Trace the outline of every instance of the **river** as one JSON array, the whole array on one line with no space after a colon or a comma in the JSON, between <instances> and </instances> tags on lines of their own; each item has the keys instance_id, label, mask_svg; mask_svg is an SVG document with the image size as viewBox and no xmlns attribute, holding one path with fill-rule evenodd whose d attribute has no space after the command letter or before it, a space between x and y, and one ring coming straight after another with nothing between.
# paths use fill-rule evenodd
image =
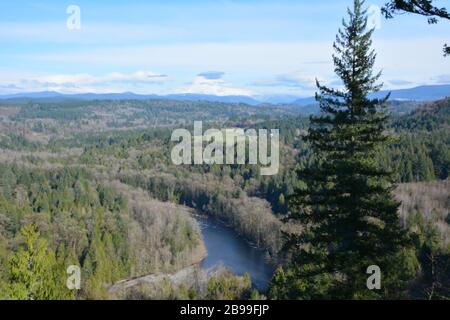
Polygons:
<instances>
[{"instance_id":1,"label":"river","mask_svg":"<svg viewBox=\"0 0 450 320\"><path fill-rule=\"evenodd\" d=\"M207 256L202 263L202 268L209 268L221 263L235 274L242 275L246 272L249 273L254 287L261 291L265 291L274 271L274 267L268 263L264 252L252 246L238 235L230 228L207 217L201 216L195 216L200 226L203 238L207 251Z\"/></svg>"}]
</instances>

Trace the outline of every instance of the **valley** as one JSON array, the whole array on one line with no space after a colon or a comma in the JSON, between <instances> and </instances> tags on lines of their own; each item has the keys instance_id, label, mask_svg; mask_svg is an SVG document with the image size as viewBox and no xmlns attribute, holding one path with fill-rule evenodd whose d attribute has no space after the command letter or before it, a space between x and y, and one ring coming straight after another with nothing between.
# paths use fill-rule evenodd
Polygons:
<instances>
[{"instance_id":1,"label":"valley","mask_svg":"<svg viewBox=\"0 0 450 320\"><path fill-rule=\"evenodd\" d=\"M303 136L309 125L309 116L280 106L252 106L210 102L148 101L86 101L48 102L36 100L32 102L2 102L0 128L0 189L0 263L4 266L23 240L20 230L27 225L35 225L47 247L57 274L63 275L67 265L79 265L83 273L81 291L71 292L64 289L65 276L51 278L57 297L92 299L120 297L133 299L176 298L260 298L270 294L269 282L276 267L283 264L290 256L282 250L282 233L298 232L301 226L283 221L288 211L287 203L294 189L303 183L293 169L300 168L310 161L311 154ZM403 205L400 212L403 225L417 234L418 252L427 246L432 231L437 258L446 259L450 231L449 216L450 192L448 183L450 159L449 118L450 103L449 99L431 103L420 104L407 113L393 113L390 128L398 137L397 143L379 153L379 161L397 173L398 188L396 192ZM192 131L195 118L204 120L207 127L255 129L280 128L280 173L274 176L261 176L258 165L174 165L170 158L172 130L180 127ZM428 280L424 278L415 286L426 287Z\"/></svg>"}]
</instances>

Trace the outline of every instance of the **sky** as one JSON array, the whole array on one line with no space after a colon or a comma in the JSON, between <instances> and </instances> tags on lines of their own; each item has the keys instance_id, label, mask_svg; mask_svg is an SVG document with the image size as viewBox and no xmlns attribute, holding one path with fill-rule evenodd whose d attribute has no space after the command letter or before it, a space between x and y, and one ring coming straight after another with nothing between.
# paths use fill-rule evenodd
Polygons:
<instances>
[{"instance_id":1,"label":"sky","mask_svg":"<svg viewBox=\"0 0 450 320\"><path fill-rule=\"evenodd\" d=\"M96 93L131 92L147 94L194 93L221 95L269 96L276 95L309 96L315 92L315 78L329 85L339 87L340 83L333 71L332 56L332 44L346 14L346 8L352 5L353 0L275 0L168 0L164 1L142 0L117 1L113 0L33 1L0 1L0 95L23 92L54 91L65 93L92 92ZM444 21L435 25L428 25L424 17L403 14L390 21L379 16L379 9L386 0L366 0L370 23L376 27L372 44L378 55L376 69L383 72L382 80L386 89L406 88L428 84L450 84L450 57L444 58L442 54L443 43L450 42L450 22ZM450 0L441 0L437 3L450 7Z\"/></svg>"}]
</instances>

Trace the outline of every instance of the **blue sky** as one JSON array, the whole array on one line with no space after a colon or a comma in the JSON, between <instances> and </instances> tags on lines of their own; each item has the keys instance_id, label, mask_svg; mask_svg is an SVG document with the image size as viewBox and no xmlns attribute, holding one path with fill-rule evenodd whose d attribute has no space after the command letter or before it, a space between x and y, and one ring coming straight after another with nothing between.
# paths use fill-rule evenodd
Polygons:
<instances>
[{"instance_id":1,"label":"blue sky","mask_svg":"<svg viewBox=\"0 0 450 320\"><path fill-rule=\"evenodd\" d=\"M278 94L305 96L313 94L315 77L331 85L339 85L331 64L332 43L351 0L291 1L247 0L151 1L27 1L1 1L0 11L0 94L22 92L51 90L69 93L86 92L118 92L131 91L139 93L201 93L223 95L247 95L260 96ZM442 57L442 45L450 40L450 22L429 26L424 18L410 15L402 15L393 20L382 20L374 36L374 47L378 53L377 68L383 70L383 80L386 88L393 89L425 84L439 84L450 83L450 58ZM81 29L69 30L66 24L70 15L65 11L69 5L77 5L81 11ZM366 0L367 7L377 8L386 1ZM377 14L372 14L372 21L377 21ZM443 6L450 1L440 0Z\"/></svg>"}]
</instances>

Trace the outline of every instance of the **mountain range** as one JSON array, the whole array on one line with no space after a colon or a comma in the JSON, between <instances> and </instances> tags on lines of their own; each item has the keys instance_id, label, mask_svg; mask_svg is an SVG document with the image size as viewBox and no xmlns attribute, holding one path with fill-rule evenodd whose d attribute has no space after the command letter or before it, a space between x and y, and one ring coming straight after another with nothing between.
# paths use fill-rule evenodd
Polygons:
<instances>
[{"instance_id":1,"label":"mountain range","mask_svg":"<svg viewBox=\"0 0 450 320\"><path fill-rule=\"evenodd\" d=\"M420 86L412 88L395 90L384 90L370 95L370 97L375 98L382 98L390 93L390 100L405 101L430 101L439 100L450 96L450 85L429 85L425 86ZM307 97L305 98L301 98L294 101L293 100L293 104L304 106L311 105L316 103L315 97Z\"/></svg>"},{"instance_id":2,"label":"mountain range","mask_svg":"<svg viewBox=\"0 0 450 320\"><path fill-rule=\"evenodd\" d=\"M187 101L205 101L229 103L242 103L251 105L270 104L290 104L302 106L308 106L316 104L315 97L297 97L289 95L255 96L256 97L234 95L232 96L222 96L199 94L170 94L166 95L146 94L137 94L132 92L99 94L93 93L71 94L65 94L52 91L21 93L5 95L0 95L0 100L44 99L55 100L61 99L90 100L140 100L157 99ZM387 90L370 95L375 98L385 97L390 91L391 95L390 100L407 101L430 101L442 99L446 97L450 97L450 85L426 85L407 89L393 90L389 91Z\"/></svg>"}]
</instances>

